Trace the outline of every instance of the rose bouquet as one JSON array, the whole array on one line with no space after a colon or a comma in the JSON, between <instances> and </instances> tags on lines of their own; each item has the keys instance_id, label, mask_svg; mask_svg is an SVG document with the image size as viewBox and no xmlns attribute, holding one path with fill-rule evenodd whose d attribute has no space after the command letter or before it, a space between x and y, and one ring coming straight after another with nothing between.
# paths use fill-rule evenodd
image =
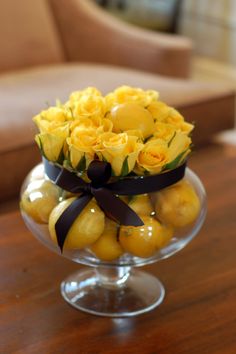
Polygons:
<instances>
[{"instance_id":1,"label":"rose bouquet","mask_svg":"<svg viewBox=\"0 0 236 354\"><path fill-rule=\"evenodd\" d=\"M112 261L127 253L138 257L147 258L152 256L160 249L166 246L172 238L176 229L183 228L196 220L200 211L199 199L192 185L184 179L185 161L191 151L192 142L190 135L194 126L186 121L178 111L159 100L158 92L123 86L104 96L95 88L90 87L80 91L73 92L66 103L57 102L56 106L44 110L33 118L39 132L35 138L43 157L45 169L48 179L32 181L22 195L21 209L36 222L48 224L51 239L63 250L78 250L85 249L104 261Z\"/></svg>"}]
</instances>

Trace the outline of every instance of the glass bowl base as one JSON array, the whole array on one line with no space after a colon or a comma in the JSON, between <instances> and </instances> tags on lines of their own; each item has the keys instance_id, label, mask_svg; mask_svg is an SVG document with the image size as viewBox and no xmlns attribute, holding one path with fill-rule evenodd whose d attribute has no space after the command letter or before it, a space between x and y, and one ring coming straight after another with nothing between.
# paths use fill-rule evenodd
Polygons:
<instances>
[{"instance_id":1,"label":"glass bowl base","mask_svg":"<svg viewBox=\"0 0 236 354\"><path fill-rule=\"evenodd\" d=\"M100 316L115 317L130 317L145 313L153 309L162 303L165 294L165 290L161 282L155 277L145 272L134 269L128 269L124 270L122 266L118 271L124 272L121 278L120 276L118 281L105 277L97 268L93 268L77 271L64 280L61 285L61 293L63 297L69 304L78 309L88 313Z\"/></svg>"}]
</instances>

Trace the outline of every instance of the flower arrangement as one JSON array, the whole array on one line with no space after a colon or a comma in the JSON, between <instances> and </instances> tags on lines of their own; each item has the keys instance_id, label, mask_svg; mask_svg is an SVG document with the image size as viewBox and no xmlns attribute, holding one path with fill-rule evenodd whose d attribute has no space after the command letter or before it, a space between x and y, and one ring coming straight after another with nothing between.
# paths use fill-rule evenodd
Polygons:
<instances>
[{"instance_id":1,"label":"flower arrangement","mask_svg":"<svg viewBox=\"0 0 236 354\"><path fill-rule=\"evenodd\" d=\"M158 92L151 90L145 91L139 88L135 88L123 86L104 96L95 88L90 87L80 91L73 92L65 104L58 102L56 106L43 111L33 118L39 130L39 134L36 135L36 141L43 155L50 161L58 163L77 172L84 173L92 160L96 159L110 163L112 168L112 175L121 177L133 173L138 175L159 173L176 167L184 161L191 150L191 139L189 135L193 129L193 125L185 121L183 117L178 111L159 100Z\"/></svg>"},{"instance_id":2,"label":"flower arrangement","mask_svg":"<svg viewBox=\"0 0 236 354\"><path fill-rule=\"evenodd\" d=\"M55 106L44 110L33 118L39 132L35 138L43 157L45 170L48 178L32 182L22 195L21 208L34 222L48 224L51 240L59 245L61 250L88 250L104 261L111 261L127 253L138 257L149 258L171 241L175 231L190 225L197 220L200 210L200 201L192 185L184 178L186 159L191 151L192 141L190 135L194 126L186 121L178 111L159 100L158 91L122 86L104 96L95 88L91 87L71 93L68 101L63 104L59 100Z\"/></svg>"}]
</instances>

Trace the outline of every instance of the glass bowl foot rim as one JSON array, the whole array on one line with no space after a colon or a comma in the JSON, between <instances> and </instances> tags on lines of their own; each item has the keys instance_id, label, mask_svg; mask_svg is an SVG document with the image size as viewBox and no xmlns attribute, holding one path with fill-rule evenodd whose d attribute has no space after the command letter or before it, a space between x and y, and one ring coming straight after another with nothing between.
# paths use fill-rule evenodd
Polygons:
<instances>
[{"instance_id":1,"label":"glass bowl foot rim","mask_svg":"<svg viewBox=\"0 0 236 354\"><path fill-rule=\"evenodd\" d=\"M84 312L98 316L113 317L130 317L142 314L151 311L162 303L165 295L165 290L163 284L154 276L148 273L136 269L132 269L129 276L124 284L121 286L108 287L102 283L96 268L86 268L69 275L61 284L61 292L62 296L66 302L75 308Z\"/></svg>"}]
</instances>

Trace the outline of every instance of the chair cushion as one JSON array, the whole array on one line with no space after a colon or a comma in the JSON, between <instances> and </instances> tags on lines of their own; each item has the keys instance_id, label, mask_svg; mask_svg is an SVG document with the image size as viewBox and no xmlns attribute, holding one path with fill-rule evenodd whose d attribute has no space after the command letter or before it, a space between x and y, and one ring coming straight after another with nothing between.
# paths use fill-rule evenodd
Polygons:
<instances>
[{"instance_id":1,"label":"chair cushion","mask_svg":"<svg viewBox=\"0 0 236 354\"><path fill-rule=\"evenodd\" d=\"M0 147L1 169L4 173L0 174L0 199L14 196L18 191L23 178L29 170L40 158L34 142L34 136L36 131L31 119L38 112L47 107L47 103L54 104L58 97L62 102L66 100L71 91L90 86L97 86L104 94L120 85L125 84L138 87L155 89L159 91L161 99L180 110L188 121L196 121L196 130L194 136L194 145L208 142L212 135L224 129L229 129L233 126L234 114L234 93L230 88L214 85L183 80L171 79L159 76L131 70L109 66L81 64L64 64L55 66L40 67L24 71L1 75L0 80Z\"/></svg>"}]
</instances>

